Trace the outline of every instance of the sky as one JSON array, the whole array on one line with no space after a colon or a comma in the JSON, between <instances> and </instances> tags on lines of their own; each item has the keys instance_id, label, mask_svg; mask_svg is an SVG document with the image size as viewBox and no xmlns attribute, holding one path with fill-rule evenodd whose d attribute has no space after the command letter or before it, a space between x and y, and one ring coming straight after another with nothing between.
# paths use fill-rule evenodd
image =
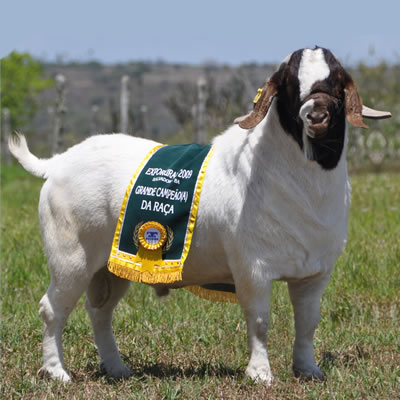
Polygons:
<instances>
[{"instance_id":1,"label":"sky","mask_svg":"<svg viewBox=\"0 0 400 400\"><path fill-rule=\"evenodd\" d=\"M130 0L69 0L65 1L51 0L0 0L0 57L4 57L13 50L27 52L44 61L54 61L58 59L83 62L95 60L105 63L121 63L131 61L160 61L193 64L213 63L235 65L254 62L261 63L278 63L290 53L301 48L318 46L329 48L347 65L363 61L373 64L383 59L391 63L400 63L400 0L359 1L355 0L308 1L304 0L247 1L227 0L146 0L142 1Z\"/></svg>"}]
</instances>

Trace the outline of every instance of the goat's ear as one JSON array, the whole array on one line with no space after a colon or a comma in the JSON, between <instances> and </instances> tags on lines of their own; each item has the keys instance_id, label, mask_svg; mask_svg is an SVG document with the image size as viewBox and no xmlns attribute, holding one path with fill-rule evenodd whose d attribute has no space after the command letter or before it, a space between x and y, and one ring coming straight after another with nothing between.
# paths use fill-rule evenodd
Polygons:
<instances>
[{"instance_id":1,"label":"goat's ear","mask_svg":"<svg viewBox=\"0 0 400 400\"><path fill-rule=\"evenodd\" d=\"M350 79L347 84L344 90L345 92L345 100L346 116L349 123L356 127L368 128L363 121L362 118L377 119L382 119L389 118L393 115L389 112L375 110L363 105L360 97L355 86L354 82Z\"/></svg>"},{"instance_id":2,"label":"goat's ear","mask_svg":"<svg viewBox=\"0 0 400 400\"><path fill-rule=\"evenodd\" d=\"M344 90L345 94L345 109L347 121L355 127L368 128L365 124L362 119L362 109L363 107L362 102L355 85L353 81L350 78Z\"/></svg>"},{"instance_id":3,"label":"goat's ear","mask_svg":"<svg viewBox=\"0 0 400 400\"><path fill-rule=\"evenodd\" d=\"M239 124L240 127L244 129L249 129L253 128L261 122L266 115L269 109L271 104L274 97L278 92L276 83L271 78L265 85L256 101L252 112L244 116L239 117L234 120L234 123Z\"/></svg>"}]
</instances>

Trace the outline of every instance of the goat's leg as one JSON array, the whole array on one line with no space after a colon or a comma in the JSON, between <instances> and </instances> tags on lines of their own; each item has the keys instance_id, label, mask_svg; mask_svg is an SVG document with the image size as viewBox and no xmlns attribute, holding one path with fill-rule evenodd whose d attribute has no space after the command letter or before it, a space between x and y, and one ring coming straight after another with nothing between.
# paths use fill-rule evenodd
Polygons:
<instances>
[{"instance_id":1,"label":"goat's leg","mask_svg":"<svg viewBox=\"0 0 400 400\"><path fill-rule=\"evenodd\" d=\"M237 295L241 306L245 314L247 325L248 341L250 352L250 360L246 370L246 375L257 381L262 381L270 384L273 379L269 363L266 341L266 337L269 324L269 318L270 298L272 286L272 282L268 281L261 284L259 283L253 285L246 283L246 285L236 284Z\"/></svg>"},{"instance_id":2,"label":"goat's leg","mask_svg":"<svg viewBox=\"0 0 400 400\"><path fill-rule=\"evenodd\" d=\"M294 311L295 328L296 332L293 353L293 369L295 376L307 379L322 379L324 374L315 363L313 342L314 332L320 320L320 303L322 294L329 279L329 275L322 279L305 281L292 282L288 283L289 292Z\"/></svg>"},{"instance_id":3,"label":"goat's leg","mask_svg":"<svg viewBox=\"0 0 400 400\"><path fill-rule=\"evenodd\" d=\"M122 279L107 271L107 269L103 268L95 274L91 281L87 292L86 309L90 317L94 333L95 340L101 360L101 365L107 375L116 378L122 378L130 376L130 369L122 362L112 331L112 318L114 309L129 287L129 281Z\"/></svg>"},{"instance_id":4,"label":"goat's leg","mask_svg":"<svg viewBox=\"0 0 400 400\"><path fill-rule=\"evenodd\" d=\"M43 324L43 365L39 373L42 375L49 374L52 378L67 382L70 378L64 367L64 360L62 346L62 332L69 315L86 288L87 282L83 277L79 276L75 281L74 285L68 289L68 285L55 285L53 280L46 293L41 299L39 312L42 318Z\"/></svg>"}]
</instances>

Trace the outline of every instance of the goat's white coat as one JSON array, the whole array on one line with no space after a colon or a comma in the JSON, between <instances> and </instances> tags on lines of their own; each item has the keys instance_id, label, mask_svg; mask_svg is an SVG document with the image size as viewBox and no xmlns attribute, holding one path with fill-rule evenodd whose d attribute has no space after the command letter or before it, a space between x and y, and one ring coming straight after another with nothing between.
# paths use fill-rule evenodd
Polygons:
<instances>
[{"instance_id":1,"label":"goat's white coat","mask_svg":"<svg viewBox=\"0 0 400 400\"><path fill-rule=\"evenodd\" d=\"M330 73L329 67L325 59L322 48L316 49L305 49L303 52L299 67L298 76L299 81L300 85L300 99L303 100L309 95L312 87L314 83L318 81L322 81L328 77Z\"/></svg>"},{"instance_id":2,"label":"goat's white coat","mask_svg":"<svg viewBox=\"0 0 400 400\"><path fill-rule=\"evenodd\" d=\"M287 281L295 316L296 335L293 352L293 369L305 377L323 377L314 360L313 335L319 320L320 299L335 262L346 243L350 193L345 156L346 143L336 168L324 170L317 162L313 162L308 139L307 113L314 104L313 100L305 103L299 113L305 125L303 134L305 154L291 136L282 130L274 100L265 119L252 130L246 131L235 125L214 140L214 152L206 172L192 244L184 267L183 280L170 286L175 288L210 283L234 283L239 301L246 316L250 357L246 372L250 377L270 383L272 379L265 339L269 322L269 303L273 279ZM128 377L131 371L122 362L112 334L112 312L129 286L129 282L112 275L105 267L108 259L124 193L132 175L144 157L157 143L152 141L117 134L95 136L48 160L40 160L30 153L24 138L10 140L10 149L27 171L46 179L40 195L39 214L44 245L51 274L51 284L39 304L44 326L42 371L67 382L70 378L64 367L61 336L66 320L83 292L87 291L86 307L92 323L95 339L104 369L112 377ZM329 69L321 49L303 50L298 73L301 100L309 94L313 84L329 76Z\"/></svg>"},{"instance_id":3,"label":"goat's white coat","mask_svg":"<svg viewBox=\"0 0 400 400\"><path fill-rule=\"evenodd\" d=\"M251 356L246 372L250 377L268 382L272 380L265 340L269 317L269 301L272 280L287 280L295 312L296 334L294 349L294 368L307 376L323 376L314 360L312 339L319 317L319 304L322 293L336 259L345 245L350 194L346 167L345 150L337 167L329 171L322 170L318 164L307 160L297 144L280 126L274 102L265 120L248 133L235 125L214 140L215 149L205 177L193 242L184 269L183 280L174 286L213 283L235 283L238 297L246 315ZM95 136L48 160L39 160L28 151L24 138L19 144L11 142L10 149L28 171L47 178L40 195L39 213L44 244L53 281L41 302L40 313L44 321L43 370L58 379L69 380L62 358L61 333L67 317L84 290L88 292L86 306L92 322L96 341L104 368L112 376L128 376L130 371L122 362L111 332L112 311L128 287L128 283L105 270L124 193L133 173L145 154L155 146L155 142L119 134Z\"/></svg>"}]
</instances>

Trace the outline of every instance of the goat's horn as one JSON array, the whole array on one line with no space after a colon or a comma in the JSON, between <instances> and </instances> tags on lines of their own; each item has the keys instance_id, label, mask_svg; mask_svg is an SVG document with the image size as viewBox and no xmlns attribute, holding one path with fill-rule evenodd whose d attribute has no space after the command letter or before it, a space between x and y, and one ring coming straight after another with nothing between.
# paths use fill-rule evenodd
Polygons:
<instances>
[{"instance_id":1,"label":"goat's horn","mask_svg":"<svg viewBox=\"0 0 400 400\"><path fill-rule=\"evenodd\" d=\"M364 105L362 107L362 116L366 118L373 119L382 119L391 118L392 116L393 115L389 112L385 111L380 111L372 109Z\"/></svg>"}]
</instances>

